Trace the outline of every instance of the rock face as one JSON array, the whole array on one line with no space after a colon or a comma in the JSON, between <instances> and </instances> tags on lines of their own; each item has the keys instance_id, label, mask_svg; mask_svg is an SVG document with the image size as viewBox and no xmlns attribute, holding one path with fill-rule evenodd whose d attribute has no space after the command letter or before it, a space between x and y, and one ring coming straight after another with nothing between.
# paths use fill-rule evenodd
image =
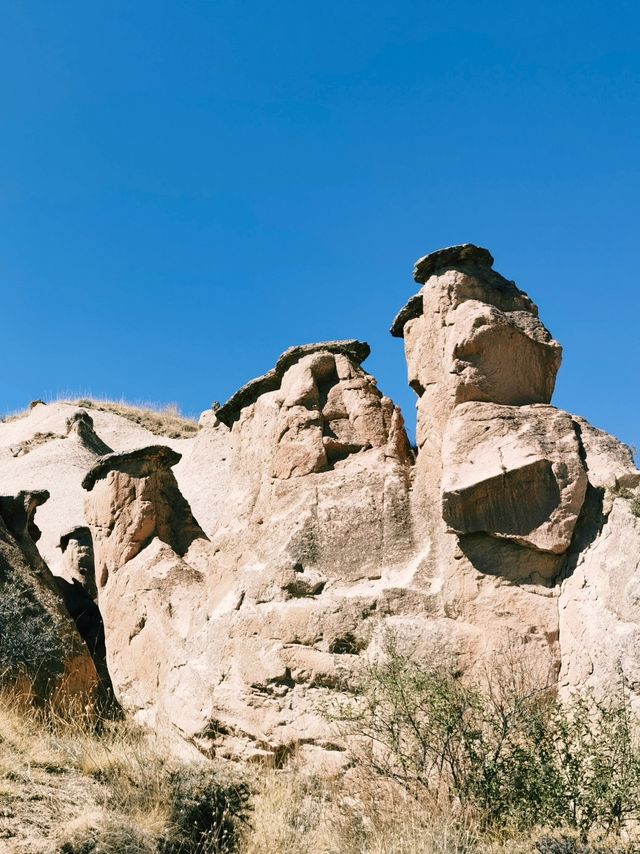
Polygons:
<instances>
[{"instance_id":1,"label":"rock face","mask_svg":"<svg viewBox=\"0 0 640 854\"><path fill-rule=\"evenodd\" d=\"M483 532L510 539L520 545L560 555L568 550L585 495L588 480L575 427L570 416L551 407L538 404L516 407L484 403L465 403L457 407L448 423L443 442L442 455L443 474L442 485L443 518L451 530L459 534Z\"/></svg>"},{"instance_id":2,"label":"rock face","mask_svg":"<svg viewBox=\"0 0 640 854\"><path fill-rule=\"evenodd\" d=\"M559 672L564 692L586 684L604 692L610 688L617 666L631 685L638 684L633 652L624 657L622 635L633 640L638 613L631 617L632 589L637 569L638 542L630 512L623 517L605 496L605 488L630 492L638 486L639 476L628 448L580 419L549 406L561 355L560 347L540 322L535 304L514 285L491 269L493 259L486 249L465 245L436 252L416 263L415 278L424 285L394 320L391 333L404 338L411 385L418 394L418 452L412 508L432 546L430 570L459 617L480 628L490 647L507 631L508 644L536 644L538 661L546 659L552 672ZM617 577L600 557L613 542L618 564L624 567ZM628 602L626 625L613 603L621 598ZM431 509L441 501L442 518Z\"/></svg>"},{"instance_id":3,"label":"rock face","mask_svg":"<svg viewBox=\"0 0 640 854\"><path fill-rule=\"evenodd\" d=\"M417 453L409 445L401 413L363 367L370 347L355 339L289 348L270 371L242 387L228 402L203 414L196 437L164 444L95 418L95 427L79 412L59 426L40 403L29 413L30 435L0 424L0 474L29 481L24 488L49 490L61 516L43 516L43 549L58 556L66 600L75 618L96 600L104 622L107 670L119 702L144 722L176 731L202 751L280 763L292 755L339 765L345 756L321 710L366 659L379 655L390 632L407 651L428 658L451 657L462 674L471 674L503 651L529 656L568 693L585 684L606 692L621 672L640 702L640 563L640 477L628 447L550 404L562 350L542 323L532 299L494 270L489 251L469 244L434 252L417 262L414 275L421 288L397 315L391 334L404 339L410 385L418 396ZM16 530L31 531L35 494L3 509ZM25 460L54 459L56 477L38 476ZM58 479L63 469L70 487L61 492ZM53 438L35 440L46 428Z\"/></svg>"},{"instance_id":4,"label":"rock face","mask_svg":"<svg viewBox=\"0 0 640 854\"><path fill-rule=\"evenodd\" d=\"M112 705L114 700L113 689L106 659L106 646L103 620L98 606L93 545L90 529L86 526L75 527L61 537L60 548L64 556L65 576L55 576L55 582L66 607L89 651L100 679L103 695L108 704Z\"/></svg>"},{"instance_id":5,"label":"rock face","mask_svg":"<svg viewBox=\"0 0 640 854\"><path fill-rule=\"evenodd\" d=\"M109 454L100 458L82 481L83 488L93 492L92 500L87 507L87 517L92 530L97 587L104 588L110 572L115 571L134 557L156 538L175 547L178 554L184 554L193 540L202 536L202 531L193 518L187 503L181 495L170 467L180 459L180 454L164 446L152 446L128 452Z\"/></svg>"},{"instance_id":6,"label":"rock face","mask_svg":"<svg viewBox=\"0 0 640 854\"><path fill-rule=\"evenodd\" d=\"M465 244L420 259L414 275L423 286L396 318L391 333L404 338L411 385L418 395L418 455L411 452L400 413L361 366L370 348L354 340L290 348L267 374L247 384L224 405L202 415L200 431L183 458L160 447L102 458L87 476L87 515L95 543L100 607L105 619L109 666L119 699L145 722L172 725L201 748L239 756L268 756L276 763L293 752L340 761L340 751L319 709L366 656L375 656L389 631L408 648L424 656L453 655L464 672L482 665L488 656L505 649L528 651L548 673L560 674L565 688L585 681L585 627L594 617L589 598L577 584L580 569L605 527L603 487L633 489L638 476L629 453L618 443L550 404L562 350L545 328L531 299L493 269L489 251ZM598 593L600 619L621 625L613 594ZM612 675L602 667L595 681L605 685ZM635 579L635 568L626 560L624 569Z\"/></svg>"},{"instance_id":7,"label":"rock face","mask_svg":"<svg viewBox=\"0 0 640 854\"><path fill-rule=\"evenodd\" d=\"M16 496L0 497L0 675L12 682L26 679L25 688L33 691L40 699L70 695L79 696L88 701L95 696L98 685L96 670L90 656L62 602L53 576L39 554L35 544L40 534L34 522L35 509L49 498L46 491L32 493L23 491Z\"/></svg>"},{"instance_id":8,"label":"rock face","mask_svg":"<svg viewBox=\"0 0 640 854\"><path fill-rule=\"evenodd\" d=\"M636 710L640 711L640 592L640 473L636 470L630 449L609 435L593 428L584 419L576 419L584 452L589 481L583 512L564 568L559 603L559 620L562 649L561 688L567 694L586 685L602 696L620 688L622 681L628 687Z\"/></svg>"},{"instance_id":9,"label":"rock face","mask_svg":"<svg viewBox=\"0 0 640 854\"><path fill-rule=\"evenodd\" d=\"M359 365L367 349L356 342L334 342L289 351L277 364L284 366L259 395L242 393L240 408L232 402L204 420L186 465L175 467L202 531L179 493L170 467L179 459L167 449L152 448L135 455L112 455L101 459L87 476L87 514L95 542L99 601L106 628L109 667L119 699L142 718L158 726L167 719L204 750L216 746L235 755L278 755L296 745L328 741L328 728L316 709L317 700L339 681L344 659L353 661L379 628L376 609L384 603L389 616L412 607L401 577L415 552L408 503L413 460L400 413Z\"/></svg>"}]
</instances>

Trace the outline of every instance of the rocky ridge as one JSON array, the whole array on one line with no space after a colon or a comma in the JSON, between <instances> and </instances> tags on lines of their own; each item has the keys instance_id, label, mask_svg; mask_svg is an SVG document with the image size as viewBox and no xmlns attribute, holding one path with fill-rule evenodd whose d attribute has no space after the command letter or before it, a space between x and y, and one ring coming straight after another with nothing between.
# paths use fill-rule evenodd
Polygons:
<instances>
[{"instance_id":1,"label":"rocky ridge","mask_svg":"<svg viewBox=\"0 0 640 854\"><path fill-rule=\"evenodd\" d=\"M400 411L362 366L370 350L362 341L336 341L290 348L269 372L241 388L226 404L203 413L196 436L158 443L158 436L108 413L59 404L35 406L25 418L0 425L0 514L13 525L11 549L25 538L45 489L51 496L37 516L42 529L40 566L52 591L52 569L71 612L92 602L103 619L106 655L88 641L103 681L111 679L118 702L142 722L175 732L204 752L280 763L290 756L339 768L346 756L321 709L345 687L364 659L379 655L389 634L414 655L452 656L460 673L471 673L506 648L529 656L543 670L558 677L562 693L587 685L604 692L623 674L640 708L640 519L635 512L640 476L628 447L550 403L563 351L540 320L532 299L494 270L490 252L468 244L435 252L418 261L413 275L421 287L399 313L390 331L404 341L409 381L418 398L417 454L410 448ZM36 549L32 536L17 564Z\"/></svg>"}]
</instances>

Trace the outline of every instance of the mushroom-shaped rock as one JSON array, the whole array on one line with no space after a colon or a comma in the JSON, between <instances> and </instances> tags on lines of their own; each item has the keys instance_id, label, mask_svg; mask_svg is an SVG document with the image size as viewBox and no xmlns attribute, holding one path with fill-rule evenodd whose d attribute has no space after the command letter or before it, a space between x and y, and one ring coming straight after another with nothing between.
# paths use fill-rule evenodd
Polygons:
<instances>
[{"instance_id":1,"label":"mushroom-shaped rock","mask_svg":"<svg viewBox=\"0 0 640 854\"><path fill-rule=\"evenodd\" d=\"M182 457L179 453L167 447L157 445L125 452L109 454L99 459L83 480L82 486L91 493L86 502L86 513L93 535L98 588L103 587L110 572L117 570L144 549L156 537L169 545L179 555L183 555L194 540L206 536L192 515L189 505L182 495L171 469Z\"/></svg>"},{"instance_id":2,"label":"mushroom-shaped rock","mask_svg":"<svg viewBox=\"0 0 640 854\"><path fill-rule=\"evenodd\" d=\"M51 495L47 490L24 490L13 496L0 496L0 515L4 519L5 523L17 540L21 542L29 538L34 544L39 540L41 533L34 520L36 509L47 501Z\"/></svg>"},{"instance_id":3,"label":"mushroom-shaped rock","mask_svg":"<svg viewBox=\"0 0 640 854\"><path fill-rule=\"evenodd\" d=\"M113 451L97 434L94 428L94 423L92 417L83 409L79 409L68 418L66 424L67 436L75 436L93 453L99 456L105 456Z\"/></svg>"},{"instance_id":4,"label":"mushroom-shaped rock","mask_svg":"<svg viewBox=\"0 0 640 854\"><path fill-rule=\"evenodd\" d=\"M470 268L484 268L491 269L495 260L490 252L485 248L469 243L444 248L433 252L421 258L415 263L413 273L415 282L425 283L430 276L441 270L463 267Z\"/></svg>"},{"instance_id":5,"label":"mushroom-shaped rock","mask_svg":"<svg viewBox=\"0 0 640 854\"><path fill-rule=\"evenodd\" d=\"M273 369L266 374L252 380L239 389L224 405L216 407L215 414L219 420L229 426L238 418L242 409L256 401L260 395L279 388L286 371L303 357L319 353L328 353L346 356L349 360L359 366L370 354L370 346L365 342L350 339L295 346L290 348L281 355Z\"/></svg>"},{"instance_id":6,"label":"mushroom-shaped rock","mask_svg":"<svg viewBox=\"0 0 640 854\"><path fill-rule=\"evenodd\" d=\"M432 253L418 261L415 270L416 280L424 284L422 291L410 299L394 320L391 330L393 335L404 338L410 383L419 396L427 394L419 409L431 423L446 420L454 405L471 400L493 402L508 405L550 402L561 357L561 348L539 320L536 306L516 285L492 269L493 258L487 250L466 244ZM419 444L427 428L424 422L419 428Z\"/></svg>"},{"instance_id":7,"label":"mushroom-shaped rock","mask_svg":"<svg viewBox=\"0 0 640 854\"><path fill-rule=\"evenodd\" d=\"M107 454L101 457L89 471L82 481L82 485L85 490L91 491L98 480L105 478L112 471L125 472L134 477L143 477L160 468L169 469L178 463L181 458L181 454L169 447L161 445L154 445L123 452L116 452Z\"/></svg>"},{"instance_id":8,"label":"mushroom-shaped rock","mask_svg":"<svg viewBox=\"0 0 640 854\"><path fill-rule=\"evenodd\" d=\"M407 302L400 310L393 321L390 330L391 336L403 338L404 334L404 327L409 321L422 316L424 312L423 297L422 292L411 296Z\"/></svg>"}]
</instances>

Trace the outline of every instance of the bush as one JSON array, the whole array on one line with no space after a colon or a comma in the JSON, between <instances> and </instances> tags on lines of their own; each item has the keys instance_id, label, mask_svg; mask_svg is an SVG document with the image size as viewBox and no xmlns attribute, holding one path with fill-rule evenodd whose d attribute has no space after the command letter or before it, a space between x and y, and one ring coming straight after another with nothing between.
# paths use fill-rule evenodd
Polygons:
<instances>
[{"instance_id":1,"label":"bush","mask_svg":"<svg viewBox=\"0 0 640 854\"><path fill-rule=\"evenodd\" d=\"M384 659L368 666L353 697L332 714L377 773L397 782L416 796L426 793L437 802L457 803L462 811L473 814L485 829L514 828L521 830L542 826L576 828L584 842L592 829L617 834L640 820L640 753L637 722L624 692L610 702L600 702L586 692L562 707L549 686L532 687L524 665L493 669L481 685L464 684L446 668L420 663L399 653L393 640L388 641Z\"/></svg>"},{"instance_id":2,"label":"bush","mask_svg":"<svg viewBox=\"0 0 640 854\"><path fill-rule=\"evenodd\" d=\"M148 731L127 720L103 721L102 727L82 727L76 719L67 722L57 717L51 726L58 748L63 746L72 763L100 787L99 810L62 836L59 850L65 854L228 854L236 852L250 812L250 788L226 766L201 763L181 762L171 755L168 745Z\"/></svg>"},{"instance_id":3,"label":"bush","mask_svg":"<svg viewBox=\"0 0 640 854\"><path fill-rule=\"evenodd\" d=\"M147 783L140 779L130 779L130 785L149 789L137 799L130 793L124 796L116 794L114 804L119 802L118 819L110 817L93 826L86 826L78 830L61 844L60 854L233 854L238 851L240 837L249 812L249 788L244 784L223 786L211 770L204 768L190 768L186 766L158 773L157 767L151 774L152 780ZM164 830L159 833L144 829L125 816L127 812L141 817L153 812L155 794L157 801L162 791L164 795L167 817ZM111 779L112 786L118 780L121 775L114 775Z\"/></svg>"},{"instance_id":4,"label":"bush","mask_svg":"<svg viewBox=\"0 0 640 854\"><path fill-rule=\"evenodd\" d=\"M203 854L230 854L237 851L241 831L248 818L250 792L246 783L226 786L220 784L212 772L202 769L188 771L182 770L171 775L172 797L170 829L159 849L163 854L187 854L199 852Z\"/></svg>"},{"instance_id":5,"label":"bush","mask_svg":"<svg viewBox=\"0 0 640 854\"><path fill-rule=\"evenodd\" d=\"M62 671L63 652L60 639L59 628L51 614L37 602L32 593L15 573L7 572L1 580L0 611L0 674L4 680L12 680L24 673L33 678L47 680Z\"/></svg>"},{"instance_id":6,"label":"bush","mask_svg":"<svg viewBox=\"0 0 640 854\"><path fill-rule=\"evenodd\" d=\"M73 838L63 843L59 850L61 854L151 854L156 848L146 835L133 825L125 821L107 820L98 827L86 829L75 834Z\"/></svg>"},{"instance_id":7,"label":"bush","mask_svg":"<svg viewBox=\"0 0 640 854\"><path fill-rule=\"evenodd\" d=\"M628 500L630 509L633 515L640 518L640 496L633 490L625 487L615 486L610 490L612 495Z\"/></svg>"}]
</instances>

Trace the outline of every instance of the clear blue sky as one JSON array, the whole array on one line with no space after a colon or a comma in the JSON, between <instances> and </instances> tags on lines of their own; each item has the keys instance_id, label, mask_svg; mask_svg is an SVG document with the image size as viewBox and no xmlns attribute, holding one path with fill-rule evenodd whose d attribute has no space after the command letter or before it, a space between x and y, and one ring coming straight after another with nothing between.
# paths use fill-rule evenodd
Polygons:
<instances>
[{"instance_id":1,"label":"clear blue sky","mask_svg":"<svg viewBox=\"0 0 640 854\"><path fill-rule=\"evenodd\" d=\"M394 314L416 287L410 276L414 259L441 246L471 241L491 248L498 269L533 296L547 325L566 349L554 402L640 446L639 240L640 210L640 5L636 2L375 2L243 2L8 0L0 7L0 260L2 377L0 411L16 409L34 398L70 391L179 403L187 413L198 413L271 365L291 344L345 337L361 337L374 347L368 366L413 422L415 397L407 387L402 344L387 333Z\"/></svg>"}]
</instances>

